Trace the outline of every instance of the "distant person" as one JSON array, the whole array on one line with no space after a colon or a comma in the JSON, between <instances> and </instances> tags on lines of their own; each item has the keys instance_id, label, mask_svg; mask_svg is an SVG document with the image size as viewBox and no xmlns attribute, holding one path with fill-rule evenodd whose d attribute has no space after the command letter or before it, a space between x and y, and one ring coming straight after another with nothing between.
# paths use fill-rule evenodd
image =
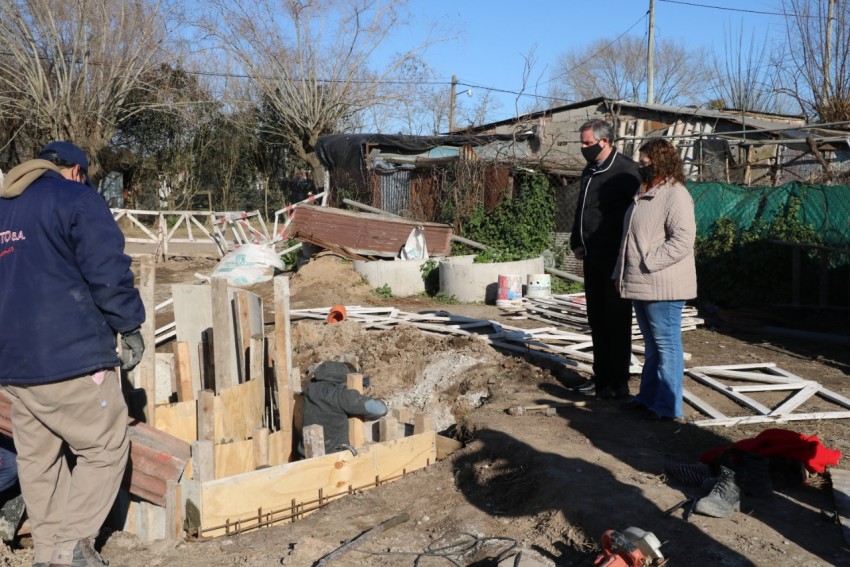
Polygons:
<instances>
[{"instance_id":1,"label":"distant person","mask_svg":"<svg viewBox=\"0 0 850 567\"><path fill-rule=\"evenodd\" d=\"M668 420L682 417L682 395L684 364L681 330L682 312L685 300L694 298L697 294L694 248L696 230L693 200L686 188L682 162L675 148L664 139L654 139L641 146L639 160L643 183L626 215L620 256L615 273L618 288L623 298L632 299L636 316L645 343L645 358L638 395L625 403L625 407L640 410L646 420Z\"/></svg>"},{"instance_id":2,"label":"distant person","mask_svg":"<svg viewBox=\"0 0 850 567\"><path fill-rule=\"evenodd\" d=\"M325 450L326 454L347 450L349 441L349 417L356 416L368 419L377 419L387 414L388 408L383 401L366 396L355 390L347 388L347 375L355 371L353 367L347 363L334 361L324 361L314 370L313 377L304 390L303 415L303 426L322 425ZM303 442L299 447L299 453L304 456Z\"/></svg>"},{"instance_id":3,"label":"distant person","mask_svg":"<svg viewBox=\"0 0 850 567\"><path fill-rule=\"evenodd\" d=\"M619 296L612 279L622 236L623 218L640 184L638 168L634 161L618 152L612 144L612 125L599 119L586 122L580 128L581 152L587 164L582 174L579 197L570 242L575 257L583 262L584 283L587 310L593 345L593 379L575 389L580 393L593 394L602 399L621 399L629 396L628 380L631 357L631 335L632 313L631 302Z\"/></svg>"},{"instance_id":4,"label":"distant person","mask_svg":"<svg viewBox=\"0 0 850 567\"><path fill-rule=\"evenodd\" d=\"M123 253L124 238L105 202L90 184L87 157L78 146L65 141L48 143L35 158L17 166L7 173L0 197L0 322L0 382L11 400L14 437L21 487L31 525L35 566L78 567L107 565L92 545L116 497L128 459L127 409L119 381L116 334L121 332L125 370L137 365L145 348L139 329L146 315L130 269L131 259ZM72 469L67 456L76 456Z\"/></svg>"}]
</instances>

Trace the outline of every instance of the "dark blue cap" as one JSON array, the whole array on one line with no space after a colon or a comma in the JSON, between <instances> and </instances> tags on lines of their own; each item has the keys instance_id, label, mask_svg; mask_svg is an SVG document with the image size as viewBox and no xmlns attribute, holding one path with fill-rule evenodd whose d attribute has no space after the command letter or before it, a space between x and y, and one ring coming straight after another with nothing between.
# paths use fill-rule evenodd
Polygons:
<instances>
[{"instance_id":1,"label":"dark blue cap","mask_svg":"<svg viewBox=\"0 0 850 567\"><path fill-rule=\"evenodd\" d=\"M88 174L88 170L89 162L83 150L71 142L67 141L54 141L45 145L40 151L37 157L48 161L61 160L70 164L75 164L80 166L84 174L86 184L92 187L94 186Z\"/></svg>"},{"instance_id":2,"label":"dark blue cap","mask_svg":"<svg viewBox=\"0 0 850 567\"><path fill-rule=\"evenodd\" d=\"M38 155L38 159L44 159L51 161L55 159L59 159L71 164L79 165L82 169L87 171L89 165L88 160L83 150L74 144L68 141L55 141L49 143L42 148Z\"/></svg>"}]
</instances>

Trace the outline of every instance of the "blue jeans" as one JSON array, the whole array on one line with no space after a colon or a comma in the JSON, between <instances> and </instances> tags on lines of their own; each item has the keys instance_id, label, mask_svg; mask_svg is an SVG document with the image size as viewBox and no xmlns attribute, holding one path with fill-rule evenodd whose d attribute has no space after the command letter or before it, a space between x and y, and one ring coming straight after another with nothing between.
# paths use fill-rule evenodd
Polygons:
<instances>
[{"instance_id":1,"label":"blue jeans","mask_svg":"<svg viewBox=\"0 0 850 567\"><path fill-rule=\"evenodd\" d=\"M682 417L682 396L684 365L681 331L681 320L684 301L646 301L634 300L633 304L638 324L643 335L645 347L645 357L639 393L636 397L642 403L662 416L677 418Z\"/></svg>"}]
</instances>

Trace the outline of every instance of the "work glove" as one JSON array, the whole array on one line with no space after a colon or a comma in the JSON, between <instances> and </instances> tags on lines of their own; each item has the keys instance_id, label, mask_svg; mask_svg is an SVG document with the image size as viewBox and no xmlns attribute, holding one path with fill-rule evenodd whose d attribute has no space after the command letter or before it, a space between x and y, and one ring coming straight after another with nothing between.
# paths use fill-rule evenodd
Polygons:
<instances>
[{"instance_id":1,"label":"work glove","mask_svg":"<svg viewBox=\"0 0 850 567\"><path fill-rule=\"evenodd\" d=\"M141 360L145 347L140 328L125 334L121 337L122 350L121 355L121 369L129 371L136 367Z\"/></svg>"}]
</instances>

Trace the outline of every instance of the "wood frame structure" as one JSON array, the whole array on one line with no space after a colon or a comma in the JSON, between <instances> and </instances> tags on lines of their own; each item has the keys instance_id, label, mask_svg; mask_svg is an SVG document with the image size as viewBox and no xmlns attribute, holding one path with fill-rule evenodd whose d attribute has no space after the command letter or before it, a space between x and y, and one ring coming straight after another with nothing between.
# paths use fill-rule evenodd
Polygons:
<instances>
[{"instance_id":1,"label":"wood frame structure","mask_svg":"<svg viewBox=\"0 0 850 567\"><path fill-rule=\"evenodd\" d=\"M739 406L749 409L752 414L741 416L728 416L686 388L683 389L683 397L686 402L711 418L693 422L700 427L721 426L730 426L759 423L782 423L791 421L850 418L850 399L825 388L816 381L804 379L778 367L773 363L754 363L733 365L703 366L686 369L685 376L714 390L735 401ZM813 411L793 413L805 404L816 399L836 405L842 409L834 411ZM770 402L756 399L753 394L786 393L782 400Z\"/></svg>"}]
</instances>

